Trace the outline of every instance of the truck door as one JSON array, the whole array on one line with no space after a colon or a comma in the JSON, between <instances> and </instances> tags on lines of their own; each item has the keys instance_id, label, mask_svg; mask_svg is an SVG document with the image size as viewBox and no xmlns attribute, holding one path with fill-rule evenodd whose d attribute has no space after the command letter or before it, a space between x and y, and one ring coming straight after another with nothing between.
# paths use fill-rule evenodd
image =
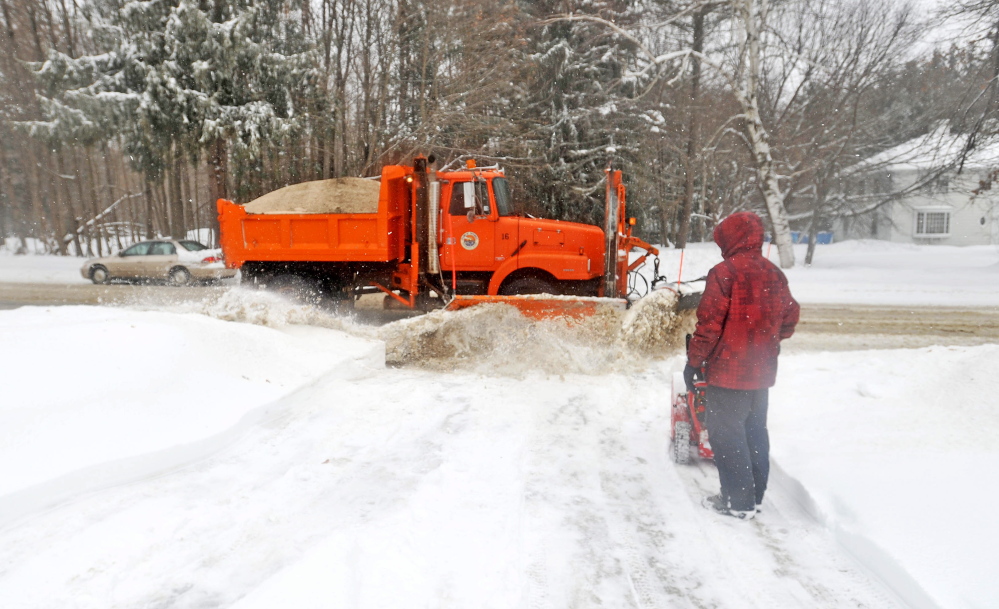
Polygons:
<instances>
[{"instance_id":1,"label":"truck door","mask_svg":"<svg viewBox=\"0 0 999 609\"><path fill-rule=\"evenodd\" d=\"M487 181L482 180L463 182L450 183L449 189L444 195L445 206L442 228L445 236L441 259L441 268L448 270L455 268L459 271L489 271L495 269L494 252L496 222L492 219L493 207L489 194Z\"/></svg>"}]
</instances>

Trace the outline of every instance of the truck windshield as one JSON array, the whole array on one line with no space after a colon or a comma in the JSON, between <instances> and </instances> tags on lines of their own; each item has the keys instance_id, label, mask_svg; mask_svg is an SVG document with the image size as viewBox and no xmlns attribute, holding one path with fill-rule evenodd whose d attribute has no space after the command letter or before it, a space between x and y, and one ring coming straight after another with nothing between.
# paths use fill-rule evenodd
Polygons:
<instances>
[{"instance_id":1,"label":"truck windshield","mask_svg":"<svg viewBox=\"0 0 999 609\"><path fill-rule=\"evenodd\" d=\"M492 181L494 197L499 217L513 215L513 211L510 199L508 182L505 178L496 177Z\"/></svg>"}]
</instances>

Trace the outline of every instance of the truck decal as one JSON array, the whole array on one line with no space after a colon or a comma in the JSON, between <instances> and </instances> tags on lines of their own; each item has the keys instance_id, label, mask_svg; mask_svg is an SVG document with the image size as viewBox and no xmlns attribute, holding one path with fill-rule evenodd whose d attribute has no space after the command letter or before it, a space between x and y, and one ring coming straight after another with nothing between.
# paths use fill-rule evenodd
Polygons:
<instances>
[{"instance_id":1,"label":"truck decal","mask_svg":"<svg viewBox=\"0 0 999 609\"><path fill-rule=\"evenodd\" d=\"M480 243L478 235L475 233L470 231L461 235L460 241L463 248L470 251L476 249Z\"/></svg>"}]
</instances>

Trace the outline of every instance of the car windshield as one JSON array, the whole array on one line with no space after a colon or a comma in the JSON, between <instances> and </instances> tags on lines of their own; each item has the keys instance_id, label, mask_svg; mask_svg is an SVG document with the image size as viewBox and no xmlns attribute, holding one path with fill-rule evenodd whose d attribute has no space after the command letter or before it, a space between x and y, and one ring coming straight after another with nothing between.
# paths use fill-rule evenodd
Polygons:
<instances>
[{"instance_id":1,"label":"car windshield","mask_svg":"<svg viewBox=\"0 0 999 609\"><path fill-rule=\"evenodd\" d=\"M191 251L198 251L208 249L207 246L195 241L189 240L178 241L186 250Z\"/></svg>"},{"instance_id":2,"label":"car windshield","mask_svg":"<svg viewBox=\"0 0 999 609\"><path fill-rule=\"evenodd\" d=\"M498 214L500 216L508 216L513 215L513 209L510 201L509 184L505 178L496 177L492 181L494 196Z\"/></svg>"}]
</instances>

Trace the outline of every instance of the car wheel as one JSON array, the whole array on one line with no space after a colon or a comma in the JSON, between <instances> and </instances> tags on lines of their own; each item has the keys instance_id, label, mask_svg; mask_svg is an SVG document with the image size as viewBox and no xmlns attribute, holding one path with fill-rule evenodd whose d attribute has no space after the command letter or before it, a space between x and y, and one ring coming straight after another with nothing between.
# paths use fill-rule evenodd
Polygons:
<instances>
[{"instance_id":1,"label":"car wheel","mask_svg":"<svg viewBox=\"0 0 999 609\"><path fill-rule=\"evenodd\" d=\"M540 294L557 294L556 290L553 284L549 281L545 279L537 277L524 277L513 280L504 286L501 292L504 295L517 295Z\"/></svg>"},{"instance_id":2,"label":"car wheel","mask_svg":"<svg viewBox=\"0 0 999 609\"><path fill-rule=\"evenodd\" d=\"M185 267L174 267L169 274L169 281L172 285L181 286L188 284L191 279L191 274Z\"/></svg>"},{"instance_id":3,"label":"car wheel","mask_svg":"<svg viewBox=\"0 0 999 609\"><path fill-rule=\"evenodd\" d=\"M110 280L110 275L106 267L100 265L96 265L90 269L90 278L94 284L105 284Z\"/></svg>"},{"instance_id":4,"label":"car wheel","mask_svg":"<svg viewBox=\"0 0 999 609\"><path fill-rule=\"evenodd\" d=\"M322 296L315 282L300 276L288 274L284 274L276 277L267 283L267 289L278 293L292 300L309 304L317 304Z\"/></svg>"}]
</instances>

